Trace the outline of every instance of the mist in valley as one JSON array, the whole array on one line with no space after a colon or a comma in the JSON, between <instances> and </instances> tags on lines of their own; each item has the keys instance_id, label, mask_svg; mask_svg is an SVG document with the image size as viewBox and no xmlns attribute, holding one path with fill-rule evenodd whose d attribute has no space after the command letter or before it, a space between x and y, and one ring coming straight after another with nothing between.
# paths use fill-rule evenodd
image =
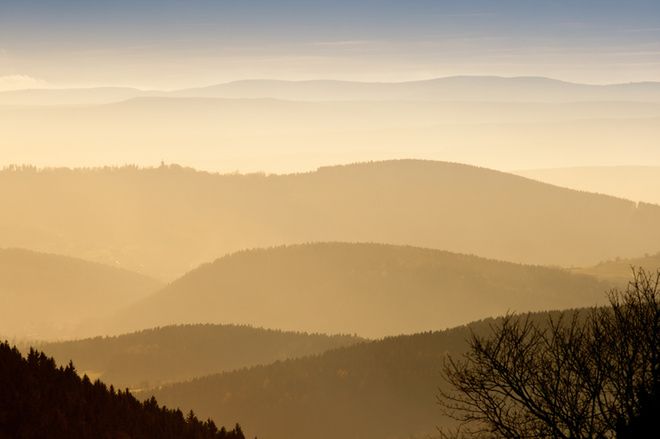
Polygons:
<instances>
[{"instance_id":1,"label":"mist in valley","mask_svg":"<svg viewBox=\"0 0 660 439\"><path fill-rule=\"evenodd\" d=\"M653 2L436 1L211 1L21 2L0 2L0 439L44 438L351 439L466 438L645 438L657 435L660 383L660 89L658 5Z\"/></svg>"}]
</instances>

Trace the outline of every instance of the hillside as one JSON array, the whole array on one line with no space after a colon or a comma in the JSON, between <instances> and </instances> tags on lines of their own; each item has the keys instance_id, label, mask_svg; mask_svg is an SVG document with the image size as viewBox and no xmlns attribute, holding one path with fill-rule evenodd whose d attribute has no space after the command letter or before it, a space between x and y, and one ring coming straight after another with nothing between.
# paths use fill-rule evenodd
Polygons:
<instances>
[{"instance_id":1,"label":"hillside","mask_svg":"<svg viewBox=\"0 0 660 439\"><path fill-rule=\"evenodd\" d=\"M187 380L196 377L299 357L318 354L328 350L361 342L358 337L295 333L228 325L192 325L188 326L174 326L152 329L114 337L99 337L82 340L43 344L38 347L61 364L66 364L72 359L79 369L90 376L97 376L105 382L120 388L144 388L161 385L170 382Z\"/></svg>"},{"instance_id":2,"label":"hillside","mask_svg":"<svg viewBox=\"0 0 660 439\"><path fill-rule=\"evenodd\" d=\"M240 419L248 436L268 437L272 439L335 439L337 431L347 432L342 437L366 439L396 439L423 438L437 435L436 426L448 424L449 420L443 416L436 399L438 387L443 385L441 371L445 355L459 355L467 349L466 341L471 331L480 334L486 334L493 319L448 330L388 338L383 340L330 351L320 356L291 360L234 372L214 375L161 388L155 392L156 397L170 406L193 407L196 412L225 424ZM141 397L150 397L151 391L137 395ZM545 318L543 314L534 318Z\"/></svg>"},{"instance_id":3,"label":"hillside","mask_svg":"<svg viewBox=\"0 0 660 439\"><path fill-rule=\"evenodd\" d=\"M632 267L642 268L649 272L653 273L660 269L660 253L633 258L618 258L611 260L602 262L592 267L578 268L572 269L573 272L592 276L621 285L625 285L630 278Z\"/></svg>"},{"instance_id":4,"label":"hillside","mask_svg":"<svg viewBox=\"0 0 660 439\"><path fill-rule=\"evenodd\" d=\"M550 265L587 266L609 259L657 252L660 245L660 207L566 189L483 168L443 162L402 160L320 168L317 172L283 175L219 175L173 166L145 169L132 167L83 170L10 168L0 172L0 202L4 209L0 221L0 244L58 253L109 263L169 280L219 256L247 248L320 241L377 242L435 248L517 262Z\"/></svg>"},{"instance_id":5,"label":"hillside","mask_svg":"<svg viewBox=\"0 0 660 439\"><path fill-rule=\"evenodd\" d=\"M244 439L239 426L232 430L219 429L211 422L200 422L192 412L185 418L180 410L161 408L153 398L143 402L138 401L128 392L117 392L99 381L93 383L86 377L81 378L77 373L74 365L70 364L64 368L57 368L53 359L40 352L32 351L24 358L17 349L12 349L6 342L0 345L0 390L0 438L7 439L13 438L90 439L104 438L113 439L127 438L162 439Z\"/></svg>"},{"instance_id":6,"label":"hillside","mask_svg":"<svg viewBox=\"0 0 660 439\"><path fill-rule=\"evenodd\" d=\"M573 275L563 270L514 264L421 248L372 244L323 243L239 252L204 265L152 295L122 311L111 323L120 327L137 328L178 323L233 323L309 332L332 333L354 333L366 337L379 337L451 327L476 319L505 314L508 310L523 311L579 307L602 301L602 292L608 285L587 276Z\"/></svg>"},{"instance_id":7,"label":"hillside","mask_svg":"<svg viewBox=\"0 0 660 439\"><path fill-rule=\"evenodd\" d=\"M11 306L0 306L0 335L8 337L53 339L81 335L81 324L91 325L92 320L107 316L118 309L146 296L160 287L160 283L150 278L125 270L73 258L18 249L0 249L0 302Z\"/></svg>"},{"instance_id":8,"label":"hillside","mask_svg":"<svg viewBox=\"0 0 660 439\"><path fill-rule=\"evenodd\" d=\"M574 189L611 195L642 202L653 203L660 205L660 167L654 166L604 166L600 167L583 167L548 169L529 170L517 171L518 175L557 185Z\"/></svg>"}]
</instances>

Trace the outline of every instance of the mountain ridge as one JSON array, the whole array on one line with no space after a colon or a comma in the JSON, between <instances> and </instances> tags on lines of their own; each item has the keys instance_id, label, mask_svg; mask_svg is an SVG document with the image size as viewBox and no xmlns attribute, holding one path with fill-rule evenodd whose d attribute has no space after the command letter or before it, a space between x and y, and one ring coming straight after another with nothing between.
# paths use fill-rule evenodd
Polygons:
<instances>
[{"instance_id":1,"label":"mountain ridge","mask_svg":"<svg viewBox=\"0 0 660 439\"><path fill-rule=\"evenodd\" d=\"M450 327L479 318L502 314L508 310L527 311L584 306L598 301L609 284L588 276L576 276L564 270L516 264L431 249L370 243L326 242L241 251L202 265L153 294L119 312L114 321L121 327L131 328L200 322L241 324L315 333L353 333L363 337L376 338Z\"/></svg>"},{"instance_id":2,"label":"mountain ridge","mask_svg":"<svg viewBox=\"0 0 660 439\"><path fill-rule=\"evenodd\" d=\"M276 87L286 87L290 94L297 88L312 94L305 97L300 91L287 98L293 100L342 100L354 94L353 99L374 99L399 100L406 97L413 100L461 100L460 95L471 101L477 100L478 93L468 93L468 89L461 89L459 95L451 95L452 89L443 89L443 93L454 97L430 96L423 93L438 93L437 86L464 87L487 87L479 91L487 101L493 101L493 97L487 97L495 92L496 101L522 100L514 96L507 97L496 90L502 87L513 87L519 91L532 87L550 87L557 91L579 93L575 96L578 101L595 100L627 100L626 95L634 101L660 101L660 82L653 81L601 84L590 84L537 76L456 75L419 80L384 82L320 79L298 80L264 79L245 79L173 90L154 90L116 86L61 88L33 88L0 92L0 105L21 105L38 104L40 99L45 99L48 105L76 105L120 101L125 99L144 96L171 97L203 97L266 98L287 97ZM529 99L556 101L548 91L537 90ZM379 91L380 95L364 95L368 90ZM333 93L322 93L324 87L331 89ZM346 93L340 98L332 96L338 92ZM402 89L408 89L405 95L398 94ZM579 95L588 91L596 93ZM639 89L647 95L638 94ZM513 89L506 88L508 94ZM222 95L223 89L228 94ZM565 101L566 96L558 101ZM250 91L250 86L256 90Z\"/></svg>"},{"instance_id":3,"label":"mountain ridge","mask_svg":"<svg viewBox=\"0 0 660 439\"><path fill-rule=\"evenodd\" d=\"M8 208L0 220L0 242L13 246L74 255L101 262L110 261L169 281L205 262L241 249L311 242L373 242L431 248L513 262L543 265L586 266L617 257L629 257L658 252L660 207L611 197L566 189L511 174L461 164L431 161L399 160L320 168L313 172L293 174L215 174L174 166L147 169L131 168L83 170L7 168L0 173L0 201ZM142 215L126 217L123 212L138 206ZM174 245L181 245L175 254L167 250ZM53 218L47 224L37 220L46 217Z\"/></svg>"}]
</instances>

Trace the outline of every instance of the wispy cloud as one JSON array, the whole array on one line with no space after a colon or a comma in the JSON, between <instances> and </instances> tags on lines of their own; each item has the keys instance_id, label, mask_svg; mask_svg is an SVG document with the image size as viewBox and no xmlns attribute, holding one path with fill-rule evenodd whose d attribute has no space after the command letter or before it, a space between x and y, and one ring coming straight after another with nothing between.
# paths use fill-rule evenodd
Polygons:
<instances>
[{"instance_id":1,"label":"wispy cloud","mask_svg":"<svg viewBox=\"0 0 660 439\"><path fill-rule=\"evenodd\" d=\"M643 33L656 32L660 32L660 27L647 27L645 28L638 28L626 29L625 32L634 33Z\"/></svg>"},{"instance_id":2,"label":"wispy cloud","mask_svg":"<svg viewBox=\"0 0 660 439\"><path fill-rule=\"evenodd\" d=\"M380 41L376 40L340 40L336 41L320 41L311 44L316 46L333 47L348 47L365 46L380 43Z\"/></svg>"},{"instance_id":3,"label":"wispy cloud","mask_svg":"<svg viewBox=\"0 0 660 439\"><path fill-rule=\"evenodd\" d=\"M4 91L24 89L37 88L43 88L48 86L47 82L27 75L16 74L10 75L0 76L0 91Z\"/></svg>"}]
</instances>

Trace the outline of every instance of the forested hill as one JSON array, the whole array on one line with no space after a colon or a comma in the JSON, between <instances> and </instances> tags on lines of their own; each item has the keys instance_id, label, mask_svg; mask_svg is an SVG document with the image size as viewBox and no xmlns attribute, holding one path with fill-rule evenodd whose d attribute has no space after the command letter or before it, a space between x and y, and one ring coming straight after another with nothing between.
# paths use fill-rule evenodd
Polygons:
<instances>
[{"instance_id":1,"label":"forested hill","mask_svg":"<svg viewBox=\"0 0 660 439\"><path fill-rule=\"evenodd\" d=\"M622 286L629 282L632 267L642 268L652 273L660 269L660 253L656 253L633 258L618 258L611 260L602 262L592 267L578 268L571 270L574 272L589 275L606 280L617 283Z\"/></svg>"},{"instance_id":2,"label":"forested hill","mask_svg":"<svg viewBox=\"0 0 660 439\"><path fill-rule=\"evenodd\" d=\"M59 364L66 364L72 359L80 370L92 376L98 375L104 382L112 384L119 388L145 388L188 379L205 375L260 365L302 356L319 354L327 350L359 343L362 339L347 335L308 334L230 325L187 325L156 328L114 337L99 337L81 340L42 344L39 348L56 359Z\"/></svg>"},{"instance_id":3,"label":"forested hill","mask_svg":"<svg viewBox=\"0 0 660 439\"><path fill-rule=\"evenodd\" d=\"M512 311L525 312L586 306L604 301L603 291L611 286L590 276L573 274L561 269L522 265L429 249L377 244L317 243L238 252L202 266L154 294L121 312L111 325L133 329L184 323L232 323L308 332L356 334L371 338L445 328Z\"/></svg>"},{"instance_id":4,"label":"forested hill","mask_svg":"<svg viewBox=\"0 0 660 439\"><path fill-rule=\"evenodd\" d=\"M244 439L240 426L227 432L223 427L219 431L213 422L201 422L191 411L186 418L181 411L160 407L154 398L141 403L128 392L117 391L98 381L92 382L86 377L80 378L73 365L57 368L53 359L40 352L32 351L24 358L16 348L12 348L5 342L0 347L0 439L72 439L186 439Z\"/></svg>"},{"instance_id":5,"label":"forested hill","mask_svg":"<svg viewBox=\"0 0 660 439\"><path fill-rule=\"evenodd\" d=\"M197 412L225 424L240 420L248 436L267 437L271 439L336 439L338 431L343 432L342 437L354 439L403 439L436 437L436 426L447 426L448 422L437 403L438 388L445 385L441 371L447 354L460 355L468 349L467 340L472 332L483 335L488 334L495 318L444 331L394 337L326 352L320 356L295 359L233 372L214 375L164 387L155 392L156 397L170 406L191 407ZM545 319L548 313L532 315L532 319ZM139 394L147 398L152 392Z\"/></svg>"},{"instance_id":6,"label":"forested hill","mask_svg":"<svg viewBox=\"0 0 660 439\"><path fill-rule=\"evenodd\" d=\"M81 324L106 316L114 311L148 295L160 287L161 283L149 277L118 268L60 255L39 253L20 249L0 249L0 304L0 335L6 337L49 339L82 336ZM3 209L0 217L5 216L7 210Z\"/></svg>"},{"instance_id":7,"label":"forested hill","mask_svg":"<svg viewBox=\"0 0 660 439\"><path fill-rule=\"evenodd\" d=\"M617 257L631 257L660 250L660 206L636 203L607 196L570 190L483 168L443 162L400 160L323 168L311 173L283 175L218 175L173 166L145 169L133 167L86 170L10 168L0 172L0 205L4 206L0 222L0 242L6 245L65 254L117 265L171 280L205 262L241 249L287 244L324 241L377 242L422 246L516 262L550 265L586 266Z\"/></svg>"}]
</instances>

